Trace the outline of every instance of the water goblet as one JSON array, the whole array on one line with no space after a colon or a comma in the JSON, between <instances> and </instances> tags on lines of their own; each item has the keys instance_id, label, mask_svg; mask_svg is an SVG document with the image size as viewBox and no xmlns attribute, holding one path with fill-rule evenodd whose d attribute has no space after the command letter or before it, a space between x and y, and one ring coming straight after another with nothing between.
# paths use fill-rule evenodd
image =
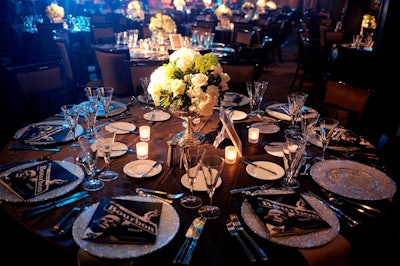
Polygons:
<instances>
[{"instance_id":1,"label":"water goblet","mask_svg":"<svg viewBox=\"0 0 400 266\"><path fill-rule=\"evenodd\" d=\"M256 101L257 108L255 111L256 114L263 114L264 112L265 111L261 110L261 104L263 100L263 98L267 88L268 88L269 82L265 81L255 81L254 83L256 95L256 98L255 103Z\"/></svg>"},{"instance_id":2,"label":"water goblet","mask_svg":"<svg viewBox=\"0 0 400 266\"><path fill-rule=\"evenodd\" d=\"M150 82L150 78L148 77L139 77L143 91L143 95L145 103L142 108L144 110L153 110L154 108L150 106L150 99L151 97L149 93L148 92L148 86Z\"/></svg>"},{"instance_id":3,"label":"water goblet","mask_svg":"<svg viewBox=\"0 0 400 266\"><path fill-rule=\"evenodd\" d=\"M208 155L203 157L201 161L201 167L206 185L209 198L209 204L201 206L198 212L199 215L208 219L215 219L219 217L221 212L220 208L213 204L212 200L215 190L218 181L222 172L224 166L225 160L221 156L215 155Z\"/></svg>"},{"instance_id":4,"label":"water goblet","mask_svg":"<svg viewBox=\"0 0 400 266\"><path fill-rule=\"evenodd\" d=\"M61 109L64 117L67 122L69 129L67 136L71 136L74 141L76 138L76 129L78 122L80 111L79 105L72 104L62 105ZM67 148L70 150L79 150L81 146L77 143L73 143Z\"/></svg>"},{"instance_id":5,"label":"water goblet","mask_svg":"<svg viewBox=\"0 0 400 266\"><path fill-rule=\"evenodd\" d=\"M83 189L87 191L96 191L101 189L105 186L104 181L100 180L96 175L96 163L98 158L96 149L93 149L93 143L97 143L95 138L87 138L83 135L78 138L79 143L81 147L86 168L87 168L88 172L81 184Z\"/></svg>"},{"instance_id":6,"label":"water goblet","mask_svg":"<svg viewBox=\"0 0 400 266\"><path fill-rule=\"evenodd\" d=\"M307 143L309 139L314 132L315 127L318 122L320 115L318 112L306 113L308 112L302 112L301 115L301 131ZM308 154L305 147L303 158L304 157L307 159L312 158Z\"/></svg>"},{"instance_id":7,"label":"water goblet","mask_svg":"<svg viewBox=\"0 0 400 266\"><path fill-rule=\"evenodd\" d=\"M284 168L285 168L286 176L281 182L283 186L289 189L294 189L299 187L300 185L299 181L294 178L294 174L297 168L301 158L303 156L305 147L307 142L302 134L298 132L291 130L285 131L285 141L282 148L283 152Z\"/></svg>"},{"instance_id":8,"label":"water goblet","mask_svg":"<svg viewBox=\"0 0 400 266\"><path fill-rule=\"evenodd\" d=\"M84 116L87 126L86 134L84 136L89 138L93 138L95 135L95 126L97 117L98 105L96 104L91 104L90 101L86 101L79 104L80 107Z\"/></svg>"},{"instance_id":9,"label":"water goblet","mask_svg":"<svg viewBox=\"0 0 400 266\"><path fill-rule=\"evenodd\" d=\"M107 130L103 127L104 128L100 128L100 130L96 131L97 146L96 144L98 156L102 155L104 159L105 165L105 170L100 173L98 178L104 181L110 181L114 180L118 178L118 173L114 172L116 171L109 170L110 160L112 149L112 147L114 143L116 132L116 130Z\"/></svg>"},{"instance_id":10,"label":"water goblet","mask_svg":"<svg viewBox=\"0 0 400 266\"><path fill-rule=\"evenodd\" d=\"M108 120L110 106L112 99L114 91L114 88L112 87L98 87L98 90L99 98L102 104L105 114L106 120Z\"/></svg>"},{"instance_id":11,"label":"water goblet","mask_svg":"<svg viewBox=\"0 0 400 266\"><path fill-rule=\"evenodd\" d=\"M201 160L205 153L205 148L201 146L197 145L193 145L191 146L185 146L181 148L183 165L185 169L189 184L190 188L190 195L185 195L187 196L182 197L180 201L182 206L188 208L199 208L202 204L202 199L194 195L194 184L196 180L199 170L201 167Z\"/></svg>"},{"instance_id":12,"label":"water goblet","mask_svg":"<svg viewBox=\"0 0 400 266\"><path fill-rule=\"evenodd\" d=\"M325 117L321 117L319 120L319 124L320 128L319 133L319 138L322 144L322 156L320 157L315 157L314 160L316 162L325 160L325 153L331 139L336 129L339 125L339 124L338 120L331 118Z\"/></svg>"},{"instance_id":13,"label":"water goblet","mask_svg":"<svg viewBox=\"0 0 400 266\"><path fill-rule=\"evenodd\" d=\"M308 94L300 92L295 92L293 93L292 93L287 96L289 109L289 114L291 118L291 125L288 127L291 129L296 129L300 127L295 124L298 120L299 116L308 96Z\"/></svg>"},{"instance_id":14,"label":"water goblet","mask_svg":"<svg viewBox=\"0 0 400 266\"><path fill-rule=\"evenodd\" d=\"M98 104L99 96L99 92L98 87L85 87L84 90L86 97L91 105L93 106Z\"/></svg>"},{"instance_id":15,"label":"water goblet","mask_svg":"<svg viewBox=\"0 0 400 266\"><path fill-rule=\"evenodd\" d=\"M248 81L247 83L246 81L247 94L248 92L250 111L249 109L248 117L255 117L257 114L254 109L256 106L256 95L254 82L250 81Z\"/></svg>"}]
</instances>

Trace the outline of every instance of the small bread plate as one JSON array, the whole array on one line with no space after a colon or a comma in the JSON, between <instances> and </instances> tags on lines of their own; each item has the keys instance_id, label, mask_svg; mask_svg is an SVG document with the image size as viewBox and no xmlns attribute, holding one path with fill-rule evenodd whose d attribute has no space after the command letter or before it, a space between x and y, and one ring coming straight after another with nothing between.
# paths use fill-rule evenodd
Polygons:
<instances>
[{"instance_id":1,"label":"small bread plate","mask_svg":"<svg viewBox=\"0 0 400 266\"><path fill-rule=\"evenodd\" d=\"M284 176L285 172L285 171L282 167L277 164L271 162L265 161L254 161L253 163L272 171L276 173L276 174L271 173L265 170L250 164L249 163L246 167L246 172L250 175L258 179L265 180L275 180L280 178Z\"/></svg>"},{"instance_id":2,"label":"small bread plate","mask_svg":"<svg viewBox=\"0 0 400 266\"><path fill-rule=\"evenodd\" d=\"M125 143L118 142L114 142L112 146L112 150L110 156L111 157L116 157L121 156L127 153L128 149L127 145L123 144ZM97 143L93 143L91 146L92 150L96 150L97 149L96 144ZM103 152L101 151L99 151L98 154L99 157L103 157Z\"/></svg>"},{"instance_id":3,"label":"small bread plate","mask_svg":"<svg viewBox=\"0 0 400 266\"><path fill-rule=\"evenodd\" d=\"M72 232L73 238L79 247L92 255L103 258L112 259L127 259L134 258L148 254L160 249L169 243L175 236L180 226L179 215L173 206L157 199L146 197L134 196L128 195L118 197L116 198L145 202L160 202L163 204L160 216L160 220L155 243L151 244L117 244L99 243L82 239L82 236L88 225L98 205L98 203L93 204L79 215L73 225Z\"/></svg>"},{"instance_id":4,"label":"small bread plate","mask_svg":"<svg viewBox=\"0 0 400 266\"><path fill-rule=\"evenodd\" d=\"M247 115L245 112L237 110L229 111L231 110L226 110L225 112L230 115L231 120L235 121L240 120L246 119Z\"/></svg>"},{"instance_id":5,"label":"small bread plate","mask_svg":"<svg viewBox=\"0 0 400 266\"><path fill-rule=\"evenodd\" d=\"M131 177L137 178L141 178L141 175L150 169L156 162L157 161L149 160L138 160L130 162L123 167L123 172L127 175ZM146 178L154 176L158 174L162 171L162 164L159 164L147 174L144 178Z\"/></svg>"},{"instance_id":6,"label":"small bread plate","mask_svg":"<svg viewBox=\"0 0 400 266\"><path fill-rule=\"evenodd\" d=\"M225 107L227 107L234 106L232 107L239 106L243 106L250 103L250 98L242 94L231 92L227 92L224 94L224 98L225 99L221 100L221 105Z\"/></svg>"},{"instance_id":7,"label":"small bread plate","mask_svg":"<svg viewBox=\"0 0 400 266\"><path fill-rule=\"evenodd\" d=\"M287 121L291 121L291 118L289 114L289 108L287 103L279 103L275 104L272 104L266 107L266 113L271 116L278 119ZM302 112L306 112L306 115L315 116L318 112L314 109L303 105Z\"/></svg>"},{"instance_id":8,"label":"small bread plate","mask_svg":"<svg viewBox=\"0 0 400 266\"><path fill-rule=\"evenodd\" d=\"M194 190L197 191L207 191L207 187L205 182L203 173L202 171L198 171L198 173L196 179L194 183ZM181 181L182 185L189 189L190 189L189 180L186 173L181 177ZM222 180L220 176L217 182L216 187L217 188L222 184Z\"/></svg>"},{"instance_id":9,"label":"small bread plate","mask_svg":"<svg viewBox=\"0 0 400 266\"><path fill-rule=\"evenodd\" d=\"M151 111L144 114L143 116L146 120L150 120L152 115L154 114L154 121L158 122L159 121L164 121L168 120L171 116L169 113L162 111L158 111L154 110L156 111Z\"/></svg>"},{"instance_id":10,"label":"small bread plate","mask_svg":"<svg viewBox=\"0 0 400 266\"><path fill-rule=\"evenodd\" d=\"M282 150L284 142L270 142L264 146L264 150L269 154L278 157L283 157L283 150Z\"/></svg>"},{"instance_id":11,"label":"small bread plate","mask_svg":"<svg viewBox=\"0 0 400 266\"><path fill-rule=\"evenodd\" d=\"M261 122L256 122L258 123L254 123L250 126L253 128L259 128L260 132L260 133L265 134L271 134L279 132L280 128L280 127L275 124L271 123Z\"/></svg>"},{"instance_id":12,"label":"small bread plate","mask_svg":"<svg viewBox=\"0 0 400 266\"><path fill-rule=\"evenodd\" d=\"M136 129L136 127L134 124L126 122L113 122L115 123L111 123L105 126L105 129L108 131L112 131L116 130L116 134L127 134Z\"/></svg>"}]
</instances>

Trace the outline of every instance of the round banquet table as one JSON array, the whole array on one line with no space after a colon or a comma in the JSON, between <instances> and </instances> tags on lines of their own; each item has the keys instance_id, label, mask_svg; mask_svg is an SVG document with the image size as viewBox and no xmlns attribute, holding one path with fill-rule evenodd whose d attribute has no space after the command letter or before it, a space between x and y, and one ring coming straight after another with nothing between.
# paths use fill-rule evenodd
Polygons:
<instances>
[{"instance_id":1,"label":"round banquet table","mask_svg":"<svg viewBox=\"0 0 400 266\"><path fill-rule=\"evenodd\" d=\"M80 249L70 234L65 238L54 237L49 230L64 215L74 206L84 203L95 203L104 198L127 195L136 195L135 188L142 187L167 191L171 193L190 192L181 182L181 178L185 171L177 166L167 167L168 141L183 128L181 119L171 113L171 118L165 121L155 122L151 127L151 139L149 143L149 159L155 161L162 160L162 170L157 176L141 179L129 177L123 172L123 168L127 163L137 160L136 153L129 152L121 156L112 158L110 168L119 173L119 179L107 183L102 190L90 193L89 198L44 213L27 220L20 220L19 213L41 203L15 203L3 202L0 206L14 225L29 234L54 247L73 261L80 261L80 265L104 264L121 265L143 265L157 264L162 260L164 265L172 265L174 258L185 238L185 234L190 224L197 215L197 209L184 209L176 199L172 204L179 216L179 228L176 234L168 244L149 254L131 259L117 260L102 259L91 255ZM221 208L222 214L218 219L208 221L194 253L191 265L230 265L234 263L242 265L315 265L323 263L325 265L337 265L347 263L351 241L371 230L391 202L387 199L369 203L383 211L381 215L373 219L358 216L364 222L356 228L350 228L340 222L340 234L326 245L310 248L298 248L279 245L264 239L247 229L269 256L269 260L265 262L250 263L238 242L231 237L226 229L225 222L231 213L236 213L240 216L241 208L244 198L243 194L230 194L231 189L268 183L276 187L280 187L280 180L267 181L254 178L246 172L246 165L240 161L233 164L226 164L222 173L222 185L216 189L212 202ZM243 146L243 153L247 159L269 161L283 166L283 158L270 155L264 149L264 143L283 140L283 130L289 125L289 121L280 121L279 132L271 134L262 134L258 143L252 144L247 141L247 125L253 122L260 122L257 118L244 119L233 123ZM63 160L72 161L81 152L67 149L70 143L59 143L61 152L28 151L10 150L6 147L1 151L0 165L7 164L49 155L52 160ZM225 138L216 149L213 145L214 140L221 128L218 108L212 116L202 121L197 129L205 136L204 146L208 152L224 156L224 147L232 144L230 140ZM149 124L143 116L146 112L129 99L124 98L120 100L128 105L127 111L131 116L123 119L117 115L111 118L132 123L137 126ZM321 195L321 189L310 176L298 176L301 185L298 191L302 192L310 190ZM116 136L116 141L124 143L130 148L135 148L135 144L139 141L139 136L134 134L121 134ZM208 203L209 199L205 191L195 191L196 195L201 197L204 203ZM321 149L310 144L306 150L311 154L319 154ZM239 106L235 108L247 112L248 106ZM103 160L99 157L98 168L104 167ZM9 144L21 144L16 140L10 140ZM70 193L83 190L80 186ZM103 123L105 119L100 117L97 123ZM55 116L48 119L61 119ZM42 259L45 264L48 259Z\"/></svg>"}]
</instances>

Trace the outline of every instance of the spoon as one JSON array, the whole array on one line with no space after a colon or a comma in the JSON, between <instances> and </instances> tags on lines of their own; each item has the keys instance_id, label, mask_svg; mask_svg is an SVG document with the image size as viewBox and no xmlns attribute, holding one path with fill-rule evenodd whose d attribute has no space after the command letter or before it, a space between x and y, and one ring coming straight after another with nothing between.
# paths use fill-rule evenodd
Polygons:
<instances>
[{"instance_id":1,"label":"spoon","mask_svg":"<svg viewBox=\"0 0 400 266\"><path fill-rule=\"evenodd\" d=\"M153 193L163 195L170 199L176 199L180 198L185 194L183 193L179 193L175 194L162 191L149 189L143 188L138 188L138 190L149 193Z\"/></svg>"}]
</instances>

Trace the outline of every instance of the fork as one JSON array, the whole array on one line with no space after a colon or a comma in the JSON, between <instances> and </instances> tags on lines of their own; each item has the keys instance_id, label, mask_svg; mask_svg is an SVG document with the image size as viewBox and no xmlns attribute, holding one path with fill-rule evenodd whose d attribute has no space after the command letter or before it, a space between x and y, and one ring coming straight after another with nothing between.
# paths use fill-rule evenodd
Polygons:
<instances>
[{"instance_id":1,"label":"fork","mask_svg":"<svg viewBox=\"0 0 400 266\"><path fill-rule=\"evenodd\" d=\"M247 246L236 230L231 220L227 220L226 223L227 228L230 235L236 237L242 246L246 254L251 262L256 262L256 259L254 255L251 251Z\"/></svg>"},{"instance_id":2,"label":"fork","mask_svg":"<svg viewBox=\"0 0 400 266\"><path fill-rule=\"evenodd\" d=\"M177 199L183 196L185 194L183 193L179 193L175 194L162 191L149 189L143 188L137 188L140 190L144 192L151 193L159 194L164 196L168 198L169 199Z\"/></svg>"},{"instance_id":3,"label":"fork","mask_svg":"<svg viewBox=\"0 0 400 266\"><path fill-rule=\"evenodd\" d=\"M255 241L247 232L242 225L237 215L238 214L233 213L229 215L231 219L235 229L238 231L242 232L249 241L257 251L261 258L261 260L265 261L268 260L268 256L267 255L264 251Z\"/></svg>"}]
</instances>

